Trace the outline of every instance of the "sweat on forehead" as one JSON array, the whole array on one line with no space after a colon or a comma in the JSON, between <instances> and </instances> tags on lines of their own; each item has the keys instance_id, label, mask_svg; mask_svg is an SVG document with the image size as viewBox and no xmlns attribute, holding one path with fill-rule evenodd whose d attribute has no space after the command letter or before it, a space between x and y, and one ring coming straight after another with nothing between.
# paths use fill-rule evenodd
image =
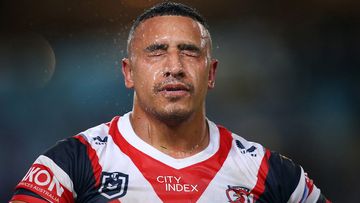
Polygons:
<instances>
[{"instance_id":1,"label":"sweat on forehead","mask_svg":"<svg viewBox=\"0 0 360 203\"><path fill-rule=\"evenodd\" d=\"M211 50L211 40L208 31L199 23L195 21L190 18L181 16L158 16L147 20L141 23L136 29L132 36L128 45L128 56L130 57L134 56L134 50L144 50L145 47L152 45L158 45L160 44L173 47L178 47L183 44L192 45L196 46L199 50L203 50L210 54Z\"/></svg>"},{"instance_id":2,"label":"sweat on forehead","mask_svg":"<svg viewBox=\"0 0 360 203\"><path fill-rule=\"evenodd\" d=\"M158 16L181 16L188 17L199 23L204 27L208 34L209 36L209 27L205 19L206 18L203 18L199 12L198 12L193 8L186 5L180 3L170 2L167 1L156 5L149 9L136 18L130 30L127 43L127 50L129 53L129 47L135 31L138 26L143 22L148 19Z\"/></svg>"}]
</instances>

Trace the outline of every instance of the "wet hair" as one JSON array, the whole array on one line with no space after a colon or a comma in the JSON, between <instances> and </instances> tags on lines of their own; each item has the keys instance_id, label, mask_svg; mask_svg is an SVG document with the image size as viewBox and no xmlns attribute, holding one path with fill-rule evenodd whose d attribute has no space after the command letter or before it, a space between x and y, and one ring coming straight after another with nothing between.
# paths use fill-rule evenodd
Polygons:
<instances>
[{"instance_id":1,"label":"wet hair","mask_svg":"<svg viewBox=\"0 0 360 203\"><path fill-rule=\"evenodd\" d=\"M158 4L146 10L140 15L136 18L130 30L127 43L128 49L127 47L128 54L129 52L129 46L136 28L143 22L148 19L158 16L164 16L168 15L173 16L181 16L188 17L198 22L206 28L206 30L209 30L209 27L204 17L197 11L193 8L183 4L167 1Z\"/></svg>"}]
</instances>

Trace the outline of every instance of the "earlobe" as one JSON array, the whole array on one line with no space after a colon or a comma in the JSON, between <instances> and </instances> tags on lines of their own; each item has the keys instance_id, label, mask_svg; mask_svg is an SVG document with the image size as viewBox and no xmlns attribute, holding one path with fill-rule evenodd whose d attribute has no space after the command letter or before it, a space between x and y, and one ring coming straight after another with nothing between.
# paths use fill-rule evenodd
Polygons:
<instances>
[{"instance_id":1,"label":"earlobe","mask_svg":"<svg viewBox=\"0 0 360 203\"><path fill-rule=\"evenodd\" d=\"M218 63L219 62L215 59L212 59L211 62L209 72L208 85L208 89L213 89L215 86L215 81L216 71Z\"/></svg>"},{"instance_id":2,"label":"earlobe","mask_svg":"<svg viewBox=\"0 0 360 203\"><path fill-rule=\"evenodd\" d=\"M124 78L125 86L128 88L133 88L134 86L133 77L132 70L133 72L130 62L131 61L127 58L123 58L125 59L122 59L122 71Z\"/></svg>"}]
</instances>

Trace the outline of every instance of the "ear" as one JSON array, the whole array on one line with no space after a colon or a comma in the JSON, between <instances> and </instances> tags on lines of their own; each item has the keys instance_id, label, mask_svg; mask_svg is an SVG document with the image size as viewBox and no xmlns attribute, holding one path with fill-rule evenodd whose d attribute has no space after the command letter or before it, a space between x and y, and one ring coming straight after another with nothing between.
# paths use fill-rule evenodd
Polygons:
<instances>
[{"instance_id":1,"label":"ear","mask_svg":"<svg viewBox=\"0 0 360 203\"><path fill-rule=\"evenodd\" d=\"M208 82L208 89L213 89L215 86L215 79L216 71L218 63L219 62L215 59L211 59L210 67L209 71Z\"/></svg>"},{"instance_id":2,"label":"ear","mask_svg":"<svg viewBox=\"0 0 360 203\"><path fill-rule=\"evenodd\" d=\"M124 58L123 60L122 58L122 71L124 78L125 86L130 89L131 88L135 87L134 86L133 76L133 72L130 61L128 58Z\"/></svg>"}]
</instances>

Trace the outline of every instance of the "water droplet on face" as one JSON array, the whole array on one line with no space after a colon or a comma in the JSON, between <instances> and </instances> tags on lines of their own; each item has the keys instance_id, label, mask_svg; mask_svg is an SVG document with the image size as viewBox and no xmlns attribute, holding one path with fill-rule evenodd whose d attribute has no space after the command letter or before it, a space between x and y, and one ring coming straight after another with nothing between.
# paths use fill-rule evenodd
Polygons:
<instances>
[{"instance_id":1,"label":"water droplet on face","mask_svg":"<svg viewBox=\"0 0 360 203\"><path fill-rule=\"evenodd\" d=\"M140 86L142 89L145 85L143 81L142 81L140 85Z\"/></svg>"},{"instance_id":2,"label":"water droplet on face","mask_svg":"<svg viewBox=\"0 0 360 203\"><path fill-rule=\"evenodd\" d=\"M165 74L165 71L161 70L156 70L153 75L153 81L157 81L156 80L157 77ZM166 67L165 68L166 70Z\"/></svg>"}]
</instances>

